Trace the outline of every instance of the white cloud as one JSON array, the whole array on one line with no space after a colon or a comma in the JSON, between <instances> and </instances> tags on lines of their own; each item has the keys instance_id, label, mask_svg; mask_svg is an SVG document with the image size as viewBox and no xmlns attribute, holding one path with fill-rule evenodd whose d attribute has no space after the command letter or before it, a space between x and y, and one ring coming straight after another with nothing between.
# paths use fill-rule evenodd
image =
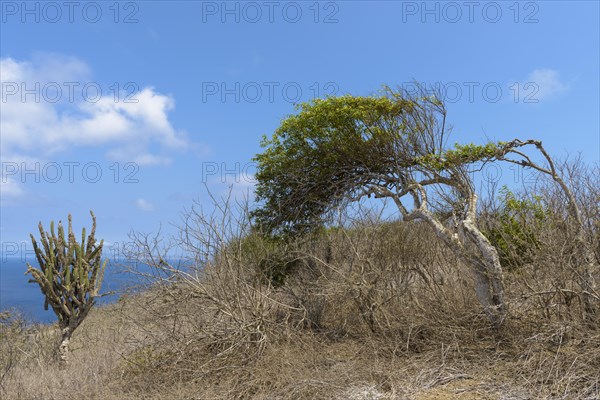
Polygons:
<instances>
[{"instance_id":1,"label":"white cloud","mask_svg":"<svg viewBox=\"0 0 600 400\"><path fill-rule=\"evenodd\" d=\"M36 82L62 82L79 81L90 78L91 70L88 65L75 57L71 57L52 53L42 53L40 52L33 55L30 61L16 61L11 58L4 58L0 59L2 66L2 81L19 82L28 81L29 83Z\"/></svg>"},{"instance_id":2,"label":"white cloud","mask_svg":"<svg viewBox=\"0 0 600 400\"><path fill-rule=\"evenodd\" d=\"M37 161L35 158L29 157L22 154L11 154L10 159L4 157L4 151L2 151L2 167L0 170L0 195L4 204L12 200L15 200L24 196L26 192L23 188L22 182L26 179L23 174L23 165L34 166Z\"/></svg>"},{"instance_id":3,"label":"white cloud","mask_svg":"<svg viewBox=\"0 0 600 400\"><path fill-rule=\"evenodd\" d=\"M0 194L3 201L11 199L20 197L24 194L24 190L19 186L15 180L7 177L3 176L0 182Z\"/></svg>"},{"instance_id":4,"label":"white cloud","mask_svg":"<svg viewBox=\"0 0 600 400\"><path fill-rule=\"evenodd\" d=\"M125 97L121 96L119 101L115 101L115 93L106 86L98 84L103 91L97 102L84 101L82 86L90 81L90 68L83 62L75 58L46 54L34 56L30 61L20 61L9 58L0 58L0 79L3 91L0 127L2 134L2 158L9 161L15 153L33 154L37 157L47 157L69 149L102 146L107 157L116 161L135 162L145 165L164 165L170 162L169 154L176 150L186 149L188 143L184 134L173 127L167 114L174 108L174 100L170 97L157 92L151 87L141 89L130 97L135 102L125 102ZM61 95L56 103L47 100L54 95L42 91L38 102L32 93L22 98L22 84L28 89L35 89L38 83L42 88L54 81L61 89ZM65 82L76 82L80 85L73 90L76 96L71 96ZM18 93L10 96L8 88Z\"/></svg>"},{"instance_id":5,"label":"white cloud","mask_svg":"<svg viewBox=\"0 0 600 400\"><path fill-rule=\"evenodd\" d=\"M147 200L140 198L136 200L136 205L140 210L145 211L147 212L152 211L155 209L154 205L147 201Z\"/></svg>"},{"instance_id":6,"label":"white cloud","mask_svg":"<svg viewBox=\"0 0 600 400\"><path fill-rule=\"evenodd\" d=\"M536 92L531 94L532 98L539 100L546 99L562 93L568 90L569 86L561 81L559 72L557 70L549 69L534 69L528 76L523 85L534 83Z\"/></svg>"},{"instance_id":7,"label":"white cloud","mask_svg":"<svg viewBox=\"0 0 600 400\"><path fill-rule=\"evenodd\" d=\"M150 153L140 153L137 149L133 148L127 148L123 147L125 148L115 149L110 151L106 153L107 157L112 160L127 160L131 162L135 163L140 166L155 165L170 165L172 161L170 157L166 156L155 155Z\"/></svg>"}]
</instances>

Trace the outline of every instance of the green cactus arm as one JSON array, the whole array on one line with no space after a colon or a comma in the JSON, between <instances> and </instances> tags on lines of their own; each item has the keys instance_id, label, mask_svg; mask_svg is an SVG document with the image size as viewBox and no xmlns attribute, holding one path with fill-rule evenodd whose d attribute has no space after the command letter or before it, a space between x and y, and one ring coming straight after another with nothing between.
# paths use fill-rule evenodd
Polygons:
<instances>
[{"instance_id":1,"label":"green cactus arm","mask_svg":"<svg viewBox=\"0 0 600 400\"><path fill-rule=\"evenodd\" d=\"M54 246L52 241L49 241L49 246L48 261L46 265L45 275L49 282L52 282L54 278L53 276L56 270L56 261L54 255Z\"/></svg>"},{"instance_id":2,"label":"green cactus arm","mask_svg":"<svg viewBox=\"0 0 600 400\"><path fill-rule=\"evenodd\" d=\"M75 315L74 312L71 302L66 299L63 298L59 303L60 305L60 309L63 311L65 318L66 316L65 320L68 321L71 317Z\"/></svg>"},{"instance_id":3,"label":"green cactus arm","mask_svg":"<svg viewBox=\"0 0 600 400\"><path fill-rule=\"evenodd\" d=\"M56 253L55 255L57 248L56 250L55 242L51 240L49 242L49 247L50 251L49 255L50 263L54 266L56 262Z\"/></svg>"},{"instance_id":4,"label":"green cactus arm","mask_svg":"<svg viewBox=\"0 0 600 400\"><path fill-rule=\"evenodd\" d=\"M90 267L89 263L86 259L82 259L82 275L81 282L85 290L86 289L87 290L89 283L89 277Z\"/></svg>"},{"instance_id":5,"label":"green cactus arm","mask_svg":"<svg viewBox=\"0 0 600 400\"><path fill-rule=\"evenodd\" d=\"M86 232L85 228L86 227L82 228L82 233L81 242L80 244L82 249L86 249L85 243L86 237Z\"/></svg>"},{"instance_id":6,"label":"green cactus arm","mask_svg":"<svg viewBox=\"0 0 600 400\"><path fill-rule=\"evenodd\" d=\"M72 273L71 268L67 267L66 269L65 267L64 283L66 287L70 287L72 278Z\"/></svg>"},{"instance_id":7,"label":"green cactus arm","mask_svg":"<svg viewBox=\"0 0 600 400\"><path fill-rule=\"evenodd\" d=\"M64 261L64 249L61 242L60 237L60 233L57 237L57 235L53 235L51 238L51 242L53 243L54 251L54 256L55 262L57 266L62 264ZM60 231L60 223L59 221L58 227L59 233Z\"/></svg>"},{"instance_id":8,"label":"green cactus arm","mask_svg":"<svg viewBox=\"0 0 600 400\"><path fill-rule=\"evenodd\" d=\"M90 210L90 214L92 218L92 226L90 234L88 238L87 248L86 249L86 253L90 254L92 250L95 245L95 240L96 222L96 218L93 212L93 211Z\"/></svg>"},{"instance_id":9,"label":"green cactus arm","mask_svg":"<svg viewBox=\"0 0 600 400\"><path fill-rule=\"evenodd\" d=\"M45 251L46 257L49 252L48 241L48 240L47 236L43 228L41 221L40 221L38 225L39 230L40 234L40 240Z\"/></svg>"},{"instance_id":10,"label":"green cactus arm","mask_svg":"<svg viewBox=\"0 0 600 400\"><path fill-rule=\"evenodd\" d=\"M30 234L31 239L35 254L37 259L40 266L41 268L43 264L44 264L41 250L37 244L37 242L32 234Z\"/></svg>"},{"instance_id":11,"label":"green cactus arm","mask_svg":"<svg viewBox=\"0 0 600 400\"><path fill-rule=\"evenodd\" d=\"M80 269L82 259L81 254L81 249L78 243L76 243L73 245L74 253L75 257L74 258L75 263L74 263L77 273L78 275ZM77 274L78 278L79 278L79 274L78 276Z\"/></svg>"},{"instance_id":12,"label":"green cactus arm","mask_svg":"<svg viewBox=\"0 0 600 400\"><path fill-rule=\"evenodd\" d=\"M87 260L93 260L97 258L99 258L98 257L102 251L102 246L103 240L100 245L87 254L88 254L87 258L89 259Z\"/></svg>"},{"instance_id":13,"label":"green cactus arm","mask_svg":"<svg viewBox=\"0 0 600 400\"><path fill-rule=\"evenodd\" d=\"M73 296L72 299L73 303L79 308L83 307L83 303L85 302L79 301L81 300L76 297L78 296Z\"/></svg>"},{"instance_id":14,"label":"green cactus arm","mask_svg":"<svg viewBox=\"0 0 600 400\"><path fill-rule=\"evenodd\" d=\"M46 285L48 281L44 273L43 272L27 263L27 269L26 274L31 274L33 278L37 281L39 281L42 285Z\"/></svg>"},{"instance_id":15,"label":"green cactus arm","mask_svg":"<svg viewBox=\"0 0 600 400\"><path fill-rule=\"evenodd\" d=\"M76 266L77 266L76 261L77 263L77 251L75 246L76 245L71 242L69 242L68 247L68 263L64 265L67 265L74 269L73 270L74 274L74 279L76 280L77 278L77 274L76 276L77 271Z\"/></svg>"},{"instance_id":16,"label":"green cactus arm","mask_svg":"<svg viewBox=\"0 0 600 400\"><path fill-rule=\"evenodd\" d=\"M62 224L62 221L59 221L58 226L58 237L55 237L55 239L59 255L60 260L63 264L66 260L65 259L66 253L65 243L66 245L65 239L64 228Z\"/></svg>"},{"instance_id":17,"label":"green cactus arm","mask_svg":"<svg viewBox=\"0 0 600 400\"><path fill-rule=\"evenodd\" d=\"M49 282L53 282L54 278L53 274L54 272L54 266L52 262L51 264L47 265L45 273L45 277L48 281Z\"/></svg>"},{"instance_id":18,"label":"green cactus arm","mask_svg":"<svg viewBox=\"0 0 600 400\"><path fill-rule=\"evenodd\" d=\"M36 283L38 283L41 289L43 294L47 297L50 302L54 302L58 303L60 300L56 293L53 289L53 285L52 284L41 271L33 267L28 263L28 268L27 273L31 274Z\"/></svg>"},{"instance_id":19,"label":"green cactus arm","mask_svg":"<svg viewBox=\"0 0 600 400\"><path fill-rule=\"evenodd\" d=\"M64 295L64 297L69 299L69 301L73 302L77 307L81 307L82 305L81 301L75 296L74 289L72 286L61 285L60 287L62 292Z\"/></svg>"},{"instance_id":20,"label":"green cactus arm","mask_svg":"<svg viewBox=\"0 0 600 400\"><path fill-rule=\"evenodd\" d=\"M92 279L90 282L90 286L94 293L94 297L98 296L103 282L104 273L109 259L105 259L102 264L98 263L99 267L97 267L92 275Z\"/></svg>"},{"instance_id":21,"label":"green cactus arm","mask_svg":"<svg viewBox=\"0 0 600 400\"><path fill-rule=\"evenodd\" d=\"M73 232L72 225L72 217L70 213L68 216L68 236L69 244L76 242L75 236Z\"/></svg>"}]
</instances>

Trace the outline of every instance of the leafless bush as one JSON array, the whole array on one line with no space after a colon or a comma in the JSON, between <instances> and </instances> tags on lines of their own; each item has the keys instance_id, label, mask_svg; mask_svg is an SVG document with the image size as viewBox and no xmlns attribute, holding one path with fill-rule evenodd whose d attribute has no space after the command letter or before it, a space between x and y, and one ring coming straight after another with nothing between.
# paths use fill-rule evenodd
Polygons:
<instances>
[{"instance_id":1,"label":"leafless bush","mask_svg":"<svg viewBox=\"0 0 600 400\"><path fill-rule=\"evenodd\" d=\"M206 214L197 202L188 210L183 210L179 236L170 240L166 246L157 236L138 234L132 235L137 253L128 255L142 264L150 266L150 271L140 272L145 278L153 278L153 289L161 299L160 304L152 304L150 312L162 321L162 335L154 335L155 344L134 354L132 363L143 364L143 369L164 370L181 378L217 372L240 364L245 365L258 357L269 342L279 337L275 334L282 332L282 324L276 321L276 314L289 312L293 307L276 300L274 287L260 273L260 259L269 256L272 249L265 243L257 241L250 246L248 239L252 234L246 202L236 202L230 197L218 199L212 196L213 210ZM175 258L179 261L175 263L169 261Z\"/></svg>"},{"instance_id":2,"label":"leafless bush","mask_svg":"<svg viewBox=\"0 0 600 400\"><path fill-rule=\"evenodd\" d=\"M5 388L4 383L22 358L22 354L19 349L23 347L23 343L25 327L24 320L10 311L0 313L0 393L5 393Z\"/></svg>"}]
</instances>

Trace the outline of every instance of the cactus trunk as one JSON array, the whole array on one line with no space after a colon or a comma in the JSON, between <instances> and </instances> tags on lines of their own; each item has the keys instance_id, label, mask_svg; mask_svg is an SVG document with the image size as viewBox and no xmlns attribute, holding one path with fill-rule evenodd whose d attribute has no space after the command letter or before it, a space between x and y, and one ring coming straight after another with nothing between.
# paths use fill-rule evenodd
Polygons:
<instances>
[{"instance_id":1,"label":"cactus trunk","mask_svg":"<svg viewBox=\"0 0 600 400\"><path fill-rule=\"evenodd\" d=\"M61 368L65 368L68 363L69 355L69 349L70 341L73 331L70 327L65 327L67 328L62 329L62 333L61 340L59 347L59 360Z\"/></svg>"}]
</instances>

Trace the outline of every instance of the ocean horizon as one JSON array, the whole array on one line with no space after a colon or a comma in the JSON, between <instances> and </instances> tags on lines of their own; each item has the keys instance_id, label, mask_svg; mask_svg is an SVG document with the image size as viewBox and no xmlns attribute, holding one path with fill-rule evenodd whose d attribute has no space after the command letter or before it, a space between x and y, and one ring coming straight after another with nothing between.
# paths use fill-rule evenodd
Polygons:
<instances>
[{"instance_id":1,"label":"ocean horizon","mask_svg":"<svg viewBox=\"0 0 600 400\"><path fill-rule=\"evenodd\" d=\"M0 266L0 311L11 311L22 315L27 323L53 323L57 321L57 317L51 308L44 310L44 296L38 284L34 282L28 282L33 277L29 274L25 275L27 269L26 262L37 268L37 262L17 256L10 257L2 256ZM97 299L97 304L109 304L117 301L122 294L135 289L143 283L140 277L126 270L124 263L113 263L109 262L106 268L100 294L108 294Z\"/></svg>"}]
</instances>

